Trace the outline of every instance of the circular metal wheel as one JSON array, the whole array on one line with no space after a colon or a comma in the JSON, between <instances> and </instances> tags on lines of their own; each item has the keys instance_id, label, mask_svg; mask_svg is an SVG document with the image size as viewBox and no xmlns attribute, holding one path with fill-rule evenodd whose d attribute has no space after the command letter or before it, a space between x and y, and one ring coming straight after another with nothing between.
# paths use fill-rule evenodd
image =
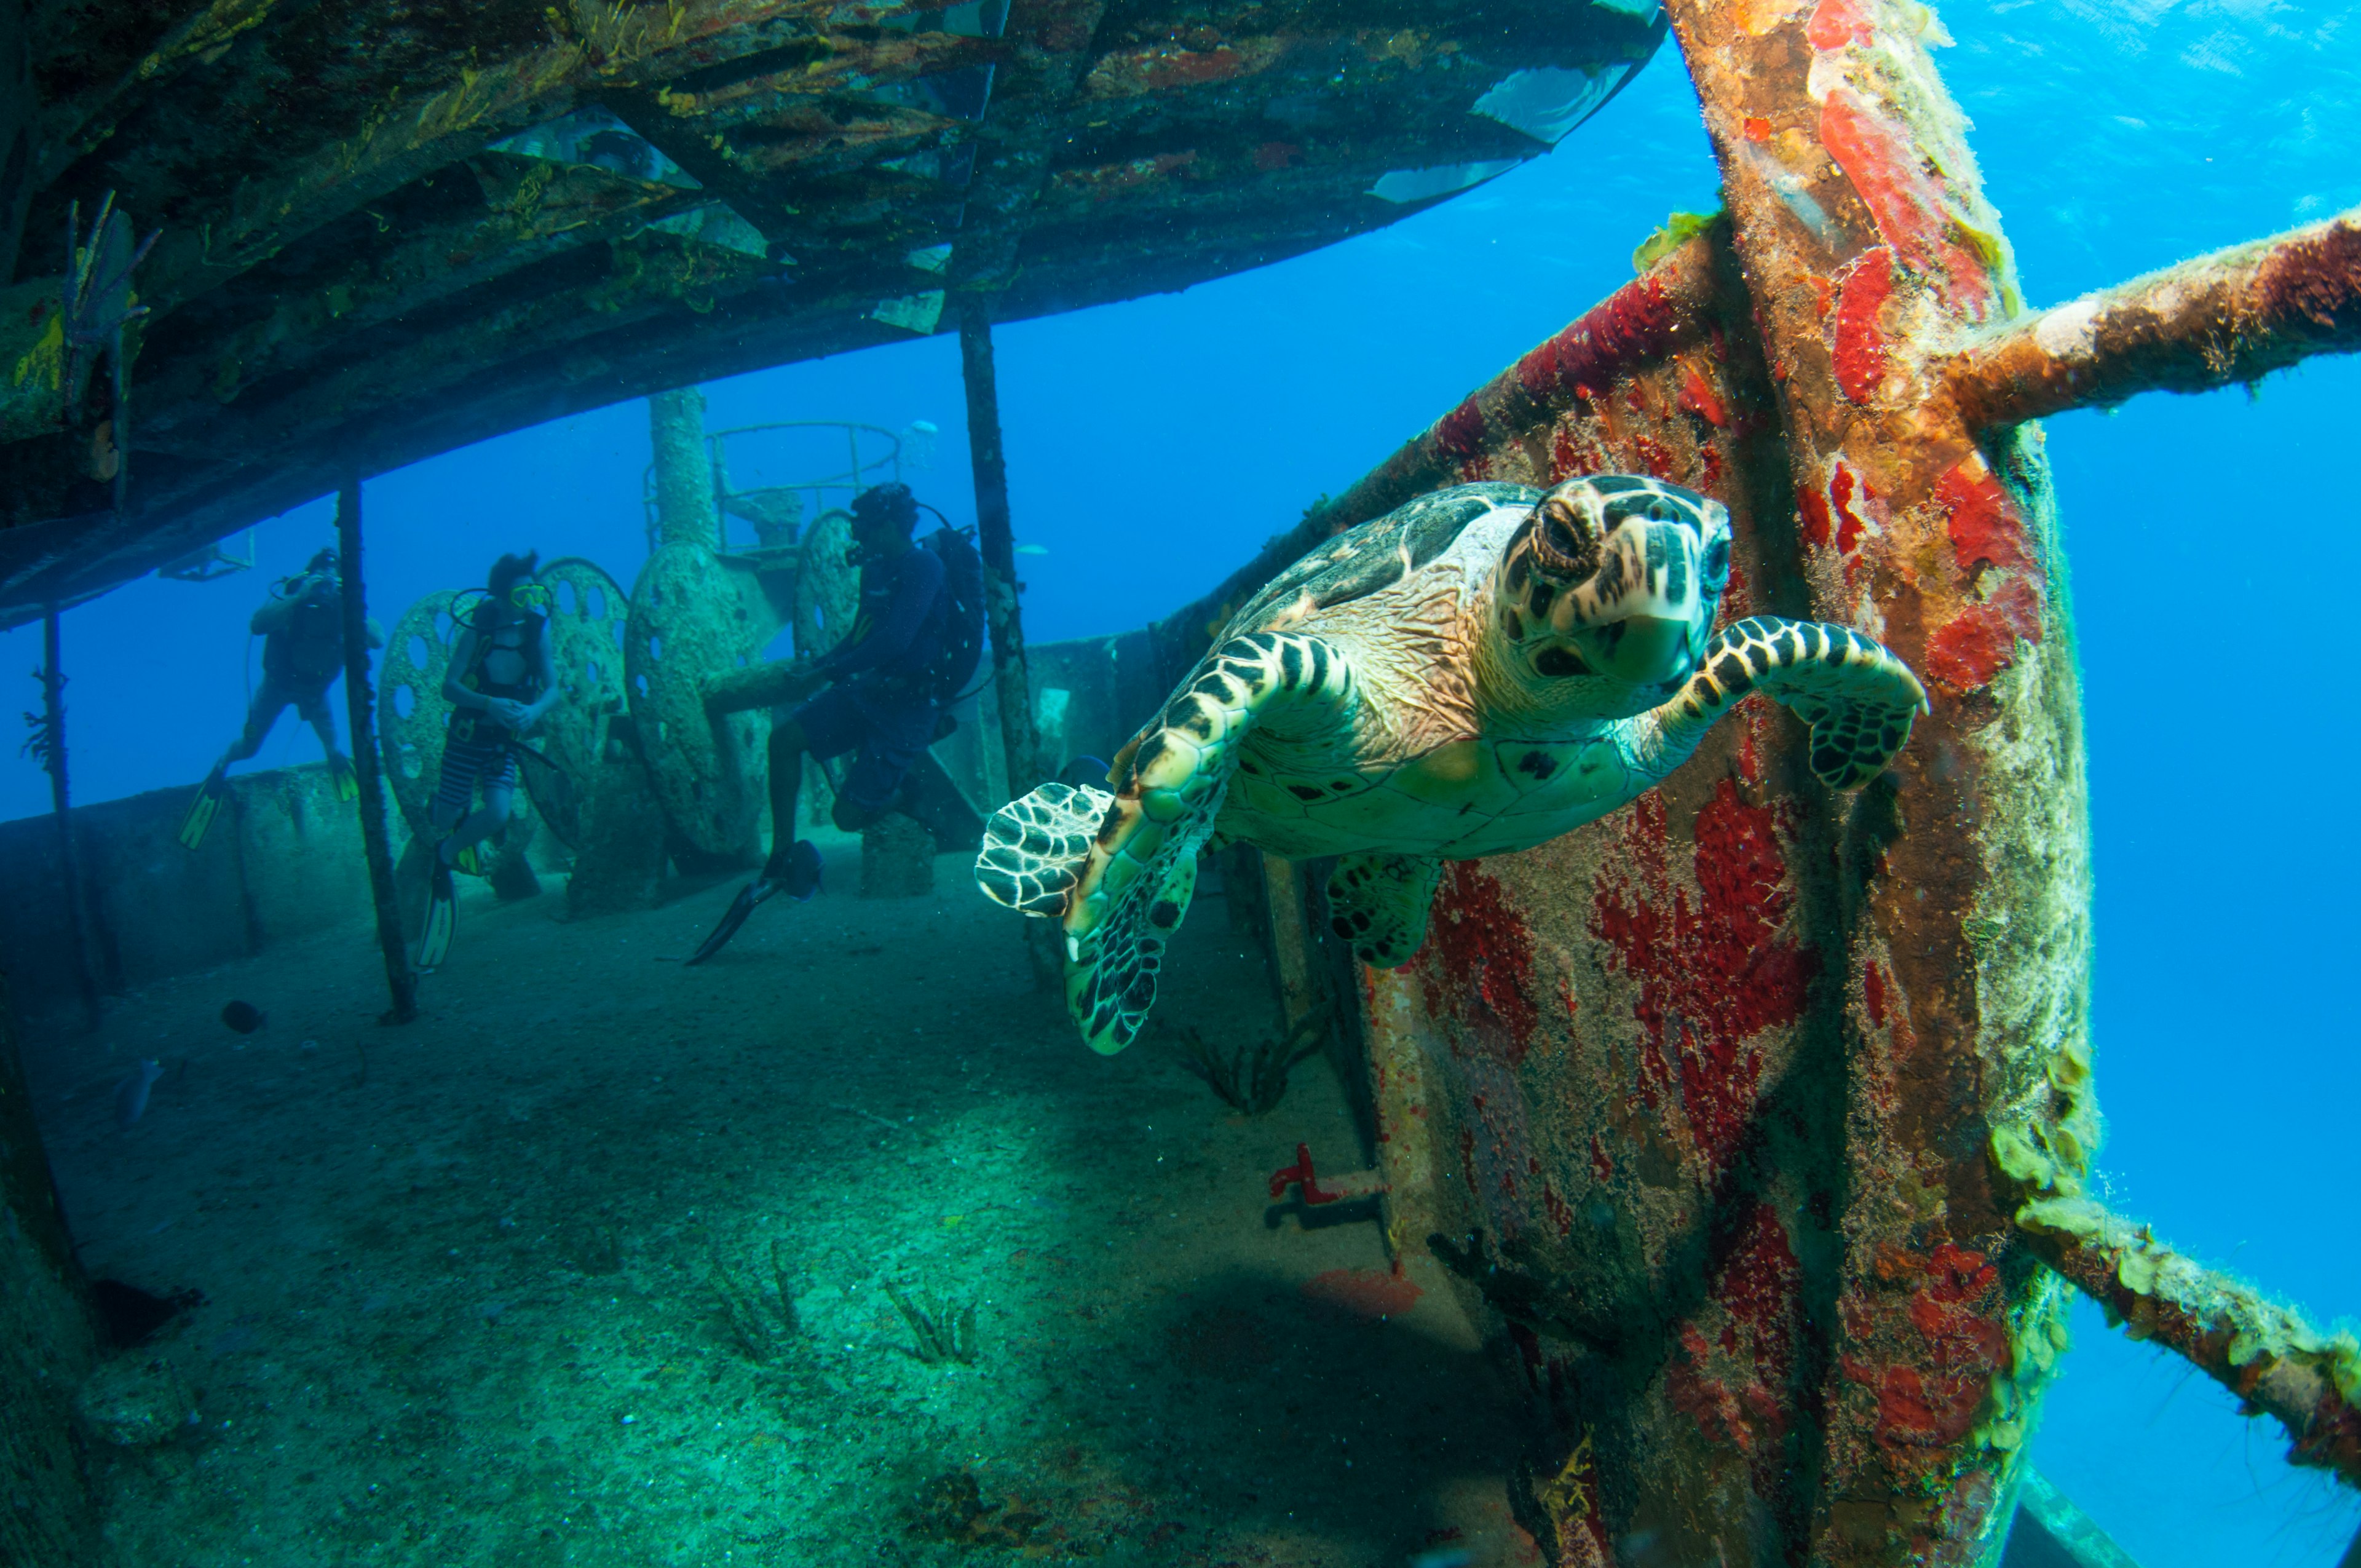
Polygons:
<instances>
[{"instance_id":1,"label":"circular metal wheel","mask_svg":"<svg viewBox=\"0 0 2361 1568\"><path fill-rule=\"evenodd\" d=\"M859 607L859 571L848 559L853 547L850 513L840 507L820 512L804 534L799 545L799 565L795 584L793 619L795 650L798 657L811 659L829 652L849 633ZM807 826L817 828L829 824L833 817L834 782L826 763L807 767L798 799Z\"/></svg>"},{"instance_id":2,"label":"circular metal wheel","mask_svg":"<svg viewBox=\"0 0 2361 1568\"><path fill-rule=\"evenodd\" d=\"M457 630L450 610L459 593L443 589L416 600L390 630L380 664L379 736L389 786L413 837L431 834L430 811L451 704L441 694Z\"/></svg>"},{"instance_id":3,"label":"circular metal wheel","mask_svg":"<svg viewBox=\"0 0 2361 1568\"><path fill-rule=\"evenodd\" d=\"M766 782L769 715L762 709L710 718L702 700L709 678L748 664L778 630L778 621L752 571L733 569L705 545L677 542L660 546L642 569L633 589L624 646L626 696L658 798L675 829L697 850L716 856L737 856L755 848Z\"/></svg>"},{"instance_id":4,"label":"circular metal wheel","mask_svg":"<svg viewBox=\"0 0 2361 1568\"><path fill-rule=\"evenodd\" d=\"M814 658L833 649L849 631L859 607L859 574L847 559L854 543L850 530L851 514L840 509L831 509L816 519L801 542L798 571L795 587L794 622L796 652L799 657Z\"/></svg>"},{"instance_id":5,"label":"circular metal wheel","mask_svg":"<svg viewBox=\"0 0 2361 1568\"><path fill-rule=\"evenodd\" d=\"M625 641L630 606L621 587L598 565L581 557L564 557L546 564L535 575L552 593L550 625L553 658L562 694L524 740L555 765L555 769L527 757L521 762L522 781L544 821L568 848L580 847L582 793L599 773L597 767L611 717L625 710Z\"/></svg>"}]
</instances>

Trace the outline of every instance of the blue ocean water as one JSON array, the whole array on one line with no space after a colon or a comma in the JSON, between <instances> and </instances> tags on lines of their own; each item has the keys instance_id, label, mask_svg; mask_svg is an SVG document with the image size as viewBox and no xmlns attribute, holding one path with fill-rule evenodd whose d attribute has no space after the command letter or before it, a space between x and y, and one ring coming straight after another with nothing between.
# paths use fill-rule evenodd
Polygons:
<instances>
[{"instance_id":1,"label":"blue ocean water","mask_svg":"<svg viewBox=\"0 0 2361 1568\"><path fill-rule=\"evenodd\" d=\"M2062 417L2048 425L2084 663L2097 876L2095 1008L2108 1200L2191 1253L2242 1272L2324 1321L2361 1310L2361 1227L2353 1206L2352 1110L2361 1100L2361 1035L2344 994L2357 855L2345 804L2361 747L2338 702L2344 585L2361 571L2361 507L2350 472L2361 363L2320 361L2256 389ZM1028 634L1045 639L1126 630L1186 601L1523 350L1629 276L1629 251L1669 210L1710 208L1716 179L1688 88L1670 50L1557 152L1378 236L1186 292L1001 330L1002 391L1018 538L1046 552L1024 556ZM2361 203L2353 119L2361 110L2361 7L2346 5L1991 0L1943 9L1955 45L1939 56L2037 304ZM2240 1420L2224 1394L2084 1314L2035 1449L2037 1461L2146 1568L2233 1563L2326 1568L2352 1538L2361 1508L2285 1463L2276 1429ZM64 618L77 797L87 802L195 780L238 726L246 617L263 581L296 567L331 532L319 503L258 527L257 573L204 587L145 579ZM502 549L588 554L627 581L642 557L645 411L636 402L523 433L378 478L368 487L372 606L386 619L429 589L472 582ZM938 467L914 478L957 521L972 515L955 344L938 337L711 385L710 425L808 417L941 426ZM47 784L27 760L0 769L0 817L45 809ZM317 743L290 722L255 765L309 761ZM0 635L0 672L37 663L37 631Z\"/></svg>"}]
</instances>

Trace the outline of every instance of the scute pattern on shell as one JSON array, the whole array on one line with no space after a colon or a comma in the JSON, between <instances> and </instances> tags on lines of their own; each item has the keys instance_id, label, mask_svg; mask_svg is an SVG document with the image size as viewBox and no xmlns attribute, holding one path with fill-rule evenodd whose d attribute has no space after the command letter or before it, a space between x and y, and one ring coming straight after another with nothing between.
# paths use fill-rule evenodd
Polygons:
<instances>
[{"instance_id":1,"label":"scute pattern on shell","mask_svg":"<svg viewBox=\"0 0 2361 1568\"><path fill-rule=\"evenodd\" d=\"M1378 592L1437 557L1476 520L1501 508L1533 506L1543 493L1530 487L1499 481L1456 486L1419 498L1378 518L1357 525L1306 555L1258 593L1229 621L1229 635L1268 629L1275 617L1308 596L1312 608L1325 609Z\"/></svg>"}]
</instances>

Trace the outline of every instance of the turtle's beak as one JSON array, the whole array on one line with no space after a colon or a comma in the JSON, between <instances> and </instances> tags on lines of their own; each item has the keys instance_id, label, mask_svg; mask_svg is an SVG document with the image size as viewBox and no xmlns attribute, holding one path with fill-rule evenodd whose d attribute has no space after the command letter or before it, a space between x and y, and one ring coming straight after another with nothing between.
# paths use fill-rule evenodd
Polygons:
<instances>
[{"instance_id":1,"label":"turtle's beak","mask_svg":"<svg viewBox=\"0 0 2361 1568\"><path fill-rule=\"evenodd\" d=\"M1655 615L1634 615L1598 626L1578 629L1569 638L1594 671L1634 685L1653 685L1684 680L1694 671L1697 656L1698 629L1691 617L1672 618Z\"/></svg>"},{"instance_id":2,"label":"turtle's beak","mask_svg":"<svg viewBox=\"0 0 2361 1568\"><path fill-rule=\"evenodd\" d=\"M1693 529L1676 521L1633 519L1621 523L1601 544L1599 567L1586 580L1560 596L1552 608L1551 623L1595 671L1637 685L1653 685L1686 678L1700 655L1720 587L1703 559L1705 543Z\"/></svg>"}]
</instances>

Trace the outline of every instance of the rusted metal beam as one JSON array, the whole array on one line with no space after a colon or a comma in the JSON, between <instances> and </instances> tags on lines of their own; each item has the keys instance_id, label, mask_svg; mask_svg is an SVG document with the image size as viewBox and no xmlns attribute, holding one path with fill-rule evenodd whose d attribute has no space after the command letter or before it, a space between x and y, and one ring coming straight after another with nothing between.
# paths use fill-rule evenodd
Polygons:
<instances>
[{"instance_id":1,"label":"rusted metal beam","mask_svg":"<svg viewBox=\"0 0 2361 1568\"><path fill-rule=\"evenodd\" d=\"M1969 428L1987 430L2080 408L2116 404L2145 391L2197 392L2259 378L2312 355L2361 350L2361 208L2326 221L2190 261L2013 322L1949 356L1935 368Z\"/></svg>"},{"instance_id":2,"label":"rusted metal beam","mask_svg":"<svg viewBox=\"0 0 2361 1568\"><path fill-rule=\"evenodd\" d=\"M2048 1198L2030 1203L2017 1217L2043 1260L2102 1306L2133 1338L2171 1349L2238 1398L2248 1413L2268 1413L2284 1425L2291 1439L2290 1463L2331 1470L2350 1486L2361 1486L2361 1345L2350 1331L2323 1334L2297 1313L2235 1278L2202 1266L2158 1241L2149 1230L2081 1198Z\"/></svg>"}]
</instances>

